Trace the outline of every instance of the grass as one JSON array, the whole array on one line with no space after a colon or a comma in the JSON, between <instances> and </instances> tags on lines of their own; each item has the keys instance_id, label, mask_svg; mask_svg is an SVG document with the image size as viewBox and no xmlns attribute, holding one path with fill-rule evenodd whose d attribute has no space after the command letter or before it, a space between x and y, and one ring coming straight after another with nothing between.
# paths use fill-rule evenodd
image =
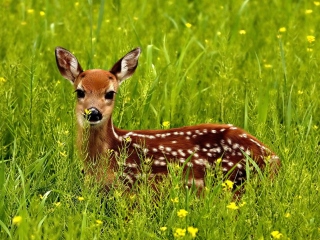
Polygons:
<instances>
[{"instance_id":1,"label":"grass","mask_svg":"<svg viewBox=\"0 0 320 240\"><path fill-rule=\"evenodd\" d=\"M319 39L320 3L316 1L179 1L103 1L21 1L3 0L0 4L0 62L0 239L190 239L194 236L198 239L320 239L319 177L320 125L319 105ZM232 194L222 189L223 181L208 174L208 181L215 182L207 188L203 197L196 196L195 192L179 187L183 180L177 167L170 168L170 181L159 187L157 196L143 183L130 194L123 194L122 188L112 189L108 195L103 195L81 175L82 164L74 147L75 135L74 98L71 85L61 77L56 67L53 51L56 46L65 47L76 55L84 68L110 68L117 59L136 46L141 46L143 51L136 74L121 86L113 116L115 125L127 129L160 129L163 122L170 122L170 128L206 122L231 123L244 128L270 146L281 158L282 166L278 176L272 181L266 176L252 176L246 185L246 191L241 200L233 205ZM180 209L187 211L186 216L178 217Z\"/></svg>"}]
</instances>

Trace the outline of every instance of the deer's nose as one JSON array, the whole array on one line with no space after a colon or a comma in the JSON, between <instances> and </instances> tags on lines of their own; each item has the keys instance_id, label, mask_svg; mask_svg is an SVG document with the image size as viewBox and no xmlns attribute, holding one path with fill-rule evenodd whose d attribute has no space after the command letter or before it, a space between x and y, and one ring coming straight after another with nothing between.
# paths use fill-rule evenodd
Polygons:
<instances>
[{"instance_id":1,"label":"deer's nose","mask_svg":"<svg viewBox=\"0 0 320 240\"><path fill-rule=\"evenodd\" d=\"M102 119L102 115L100 111L97 109L93 107L90 108L85 110L84 117L90 122L97 122L101 120Z\"/></svg>"}]
</instances>

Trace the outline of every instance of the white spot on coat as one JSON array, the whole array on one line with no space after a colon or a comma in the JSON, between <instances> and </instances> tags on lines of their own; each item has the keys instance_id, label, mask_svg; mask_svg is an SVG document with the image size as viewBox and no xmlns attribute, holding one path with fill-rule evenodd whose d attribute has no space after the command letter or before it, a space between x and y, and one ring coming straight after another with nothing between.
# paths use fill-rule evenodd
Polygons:
<instances>
[{"instance_id":1,"label":"white spot on coat","mask_svg":"<svg viewBox=\"0 0 320 240\"><path fill-rule=\"evenodd\" d=\"M233 162L229 161L228 164L231 168L234 164Z\"/></svg>"},{"instance_id":2,"label":"white spot on coat","mask_svg":"<svg viewBox=\"0 0 320 240\"><path fill-rule=\"evenodd\" d=\"M167 147L164 149L168 152L169 152L173 149L171 147Z\"/></svg>"}]
</instances>

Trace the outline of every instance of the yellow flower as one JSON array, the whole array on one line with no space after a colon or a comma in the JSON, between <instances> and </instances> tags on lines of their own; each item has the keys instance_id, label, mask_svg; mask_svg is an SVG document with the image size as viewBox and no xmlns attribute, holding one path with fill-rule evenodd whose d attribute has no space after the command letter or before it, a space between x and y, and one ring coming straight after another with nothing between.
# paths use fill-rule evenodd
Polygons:
<instances>
[{"instance_id":1,"label":"yellow flower","mask_svg":"<svg viewBox=\"0 0 320 240\"><path fill-rule=\"evenodd\" d=\"M270 64L265 64L264 67L267 68L272 68L272 65Z\"/></svg>"},{"instance_id":2,"label":"yellow flower","mask_svg":"<svg viewBox=\"0 0 320 240\"><path fill-rule=\"evenodd\" d=\"M44 11L40 11L39 15L40 13L40 16L45 16L45 12Z\"/></svg>"},{"instance_id":3,"label":"yellow flower","mask_svg":"<svg viewBox=\"0 0 320 240\"><path fill-rule=\"evenodd\" d=\"M311 48L307 48L307 52L313 52L313 49Z\"/></svg>"},{"instance_id":4,"label":"yellow flower","mask_svg":"<svg viewBox=\"0 0 320 240\"><path fill-rule=\"evenodd\" d=\"M315 124L313 127L314 130L317 130L318 128L317 124L316 126Z\"/></svg>"},{"instance_id":5,"label":"yellow flower","mask_svg":"<svg viewBox=\"0 0 320 240\"><path fill-rule=\"evenodd\" d=\"M15 225L19 225L21 223L22 219L22 217L20 216L16 216L12 219L12 223Z\"/></svg>"},{"instance_id":6,"label":"yellow flower","mask_svg":"<svg viewBox=\"0 0 320 240\"><path fill-rule=\"evenodd\" d=\"M146 158L145 161L146 164L148 165L153 162L152 158Z\"/></svg>"},{"instance_id":7,"label":"yellow flower","mask_svg":"<svg viewBox=\"0 0 320 240\"><path fill-rule=\"evenodd\" d=\"M174 233L174 237L177 238L184 237L186 232L186 229L178 228L177 228Z\"/></svg>"},{"instance_id":8,"label":"yellow flower","mask_svg":"<svg viewBox=\"0 0 320 240\"><path fill-rule=\"evenodd\" d=\"M97 220L95 221L98 226L103 224L103 221L99 220Z\"/></svg>"},{"instance_id":9,"label":"yellow flower","mask_svg":"<svg viewBox=\"0 0 320 240\"><path fill-rule=\"evenodd\" d=\"M231 202L228 206L227 204L227 208L234 210L235 210L239 209L239 205L238 207L235 202Z\"/></svg>"},{"instance_id":10,"label":"yellow flower","mask_svg":"<svg viewBox=\"0 0 320 240\"><path fill-rule=\"evenodd\" d=\"M136 195L134 194L130 194L129 198L131 199L129 200L135 200L136 199Z\"/></svg>"},{"instance_id":11,"label":"yellow flower","mask_svg":"<svg viewBox=\"0 0 320 240\"><path fill-rule=\"evenodd\" d=\"M128 136L124 139L125 141L126 142L131 142L131 140L130 136Z\"/></svg>"},{"instance_id":12,"label":"yellow flower","mask_svg":"<svg viewBox=\"0 0 320 240\"><path fill-rule=\"evenodd\" d=\"M308 9L304 12L307 14L311 14L313 11L314 10Z\"/></svg>"},{"instance_id":13,"label":"yellow flower","mask_svg":"<svg viewBox=\"0 0 320 240\"><path fill-rule=\"evenodd\" d=\"M232 190L233 188L234 183L232 181L228 180L227 180L223 183L222 184L223 190L226 191Z\"/></svg>"},{"instance_id":14,"label":"yellow flower","mask_svg":"<svg viewBox=\"0 0 320 240\"><path fill-rule=\"evenodd\" d=\"M88 109L85 109L84 111L85 115L88 115L92 112Z\"/></svg>"},{"instance_id":15,"label":"yellow flower","mask_svg":"<svg viewBox=\"0 0 320 240\"><path fill-rule=\"evenodd\" d=\"M177 216L181 218L183 218L187 216L188 215L188 211L184 210L186 209L181 209L177 212Z\"/></svg>"},{"instance_id":16,"label":"yellow flower","mask_svg":"<svg viewBox=\"0 0 320 240\"><path fill-rule=\"evenodd\" d=\"M77 7L79 6L79 2L75 2L74 6L75 4L75 7Z\"/></svg>"},{"instance_id":17,"label":"yellow flower","mask_svg":"<svg viewBox=\"0 0 320 240\"><path fill-rule=\"evenodd\" d=\"M241 35L245 35L246 33L246 31L244 30L240 30L239 33Z\"/></svg>"},{"instance_id":18,"label":"yellow flower","mask_svg":"<svg viewBox=\"0 0 320 240\"><path fill-rule=\"evenodd\" d=\"M163 226L165 227L160 227L160 230L163 232L167 230L167 227Z\"/></svg>"},{"instance_id":19,"label":"yellow flower","mask_svg":"<svg viewBox=\"0 0 320 240\"><path fill-rule=\"evenodd\" d=\"M60 152L60 154L62 157L66 157L67 155L66 151L62 151L64 152Z\"/></svg>"},{"instance_id":20,"label":"yellow flower","mask_svg":"<svg viewBox=\"0 0 320 240\"><path fill-rule=\"evenodd\" d=\"M178 197L176 197L170 200L172 201L170 202L174 203L178 203L179 201Z\"/></svg>"},{"instance_id":21,"label":"yellow flower","mask_svg":"<svg viewBox=\"0 0 320 240\"><path fill-rule=\"evenodd\" d=\"M219 157L216 161L216 164L220 164L222 161L221 157L220 159Z\"/></svg>"},{"instance_id":22,"label":"yellow flower","mask_svg":"<svg viewBox=\"0 0 320 240\"><path fill-rule=\"evenodd\" d=\"M112 149L108 149L107 148L106 153L110 155L113 154L114 150Z\"/></svg>"},{"instance_id":23,"label":"yellow flower","mask_svg":"<svg viewBox=\"0 0 320 240\"><path fill-rule=\"evenodd\" d=\"M28 9L27 12L29 14L33 14L34 13L34 9Z\"/></svg>"},{"instance_id":24,"label":"yellow flower","mask_svg":"<svg viewBox=\"0 0 320 240\"><path fill-rule=\"evenodd\" d=\"M287 218L291 217L291 214L290 213L286 213L284 216Z\"/></svg>"},{"instance_id":25,"label":"yellow flower","mask_svg":"<svg viewBox=\"0 0 320 240\"><path fill-rule=\"evenodd\" d=\"M314 5L319 6L320 6L320 2L316 1L314 1Z\"/></svg>"},{"instance_id":26,"label":"yellow flower","mask_svg":"<svg viewBox=\"0 0 320 240\"><path fill-rule=\"evenodd\" d=\"M0 83L5 82L6 82L6 79L4 77L0 77Z\"/></svg>"},{"instance_id":27,"label":"yellow flower","mask_svg":"<svg viewBox=\"0 0 320 240\"><path fill-rule=\"evenodd\" d=\"M281 27L279 30L279 32L283 32L281 33L286 32L286 28L285 27Z\"/></svg>"},{"instance_id":28,"label":"yellow flower","mask_svg":"<svg viewBox=\"0 0 320 240\"><path fill-rule=\"evenodd\" d=\"M79 201L84 201L86 199L84 197L80 196L78 198Z\"/></svg>"},{"instance_id":29,"label":"yellow flower","mask_svg":"<svg viewBox=\"0 0 320 240\"><path fill-rule=\"evenodd\" d=\"M192 237L193 238L195 238L198 231L198 228L195 228L191 226L187 228L187 230L190 234Z\"/></svg>"},{"instance_id":30,"label":"yellow flower","mask_svg":"<svg viewBox=\"0 0 320 240\"><path fill-rule=\"evenodd\" d=\"M311 35L308 35L307 37L307 41L310 43L314 42L315 41L315 37Z\"/></svg>"},{"instance_id":31,"label":"yellow flower","mask_svg":"<svg viewBox=\"0 0 320 240\"><path fill-rule=\"evenodd\" d=\"M271 235L274 239L280 239L283 235L278 231L273 231L272 230Z\"/></svg>"},{"instance_id":32,"label":"yellow flower","mask_svg":"<svg viewBox=\"0 0 320 240\"><path fill-rule=\"evenodd\" d=\"M298 90L298 95L302 95L303 93L303 91L302 90Z\"/></svg>"},{"instance_id":33,"label":"yellow flower","mask_svg":"<svg viewBox=\"0 0 320 240\"><path fill-rule=\"evenodd\" d=\"M164 121L162 124L163 127L165 128L169 128L170 126L170 122L168 121Z\"/></svg>"},{"instance_id":34,"label":"yellow flower","mask_svg":"<svg viewBox=\"0 0 320 240\"><path fill-rule=\"evenodd\" d=\"M192 24L190 23L185 23L185 25L187 28L191 28L192 26Z\"/></svg>"},{"instance_id":35,"label":"yellow flower","mask_svg":"<svg viewBox=\"0 0 320 240\"><path fill-rule=\"evenodd\" d=\"M172 165L173 169L178 171L179 169L180 171L181 167L178 163L172 163ZM178 187L177 190L179 187L178 185Z\"/></svg>"}]
</instances>

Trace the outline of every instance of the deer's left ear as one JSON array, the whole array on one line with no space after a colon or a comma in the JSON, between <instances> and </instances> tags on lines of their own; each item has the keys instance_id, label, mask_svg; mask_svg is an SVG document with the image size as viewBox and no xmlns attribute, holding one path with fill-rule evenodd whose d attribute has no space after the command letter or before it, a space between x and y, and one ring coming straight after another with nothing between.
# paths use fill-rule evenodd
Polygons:
<instances>
[{"instance_id":1,"label":"deer's left ear","mask_svg":"<svg viewBox=\"0 0 320 240\"><path fill-rule=\"evenodd\" d=\"M141 49L140 48L136 48L128 53L122 58L117 62L114 65L110 71L112 73L116 76L119 82L120 83L121 83L128 78L131 77L138 65L138 59L140 55L141 51Z\"/></svg>"}]
</instances>

